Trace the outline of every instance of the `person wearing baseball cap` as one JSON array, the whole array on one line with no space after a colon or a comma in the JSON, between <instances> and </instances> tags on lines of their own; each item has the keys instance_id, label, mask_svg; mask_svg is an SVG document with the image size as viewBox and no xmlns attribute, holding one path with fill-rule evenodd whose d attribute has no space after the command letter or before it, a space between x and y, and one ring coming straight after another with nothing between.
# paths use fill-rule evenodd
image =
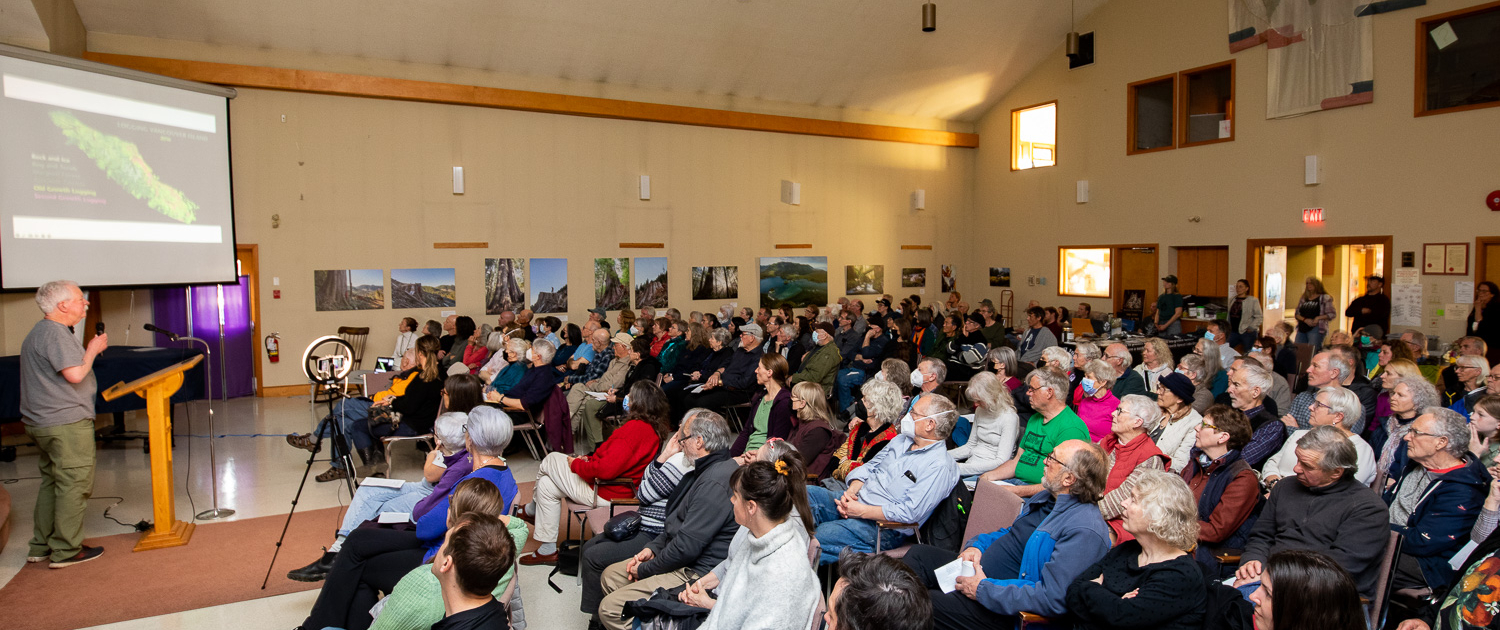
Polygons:
<instances>
[{"instance_id":1,"label":"person wearing baseball cap","mask_svg":"<svg viewBox=\"0 0 1500 630\"><path fill-rule=\"evenodd\" d=\"M1389 330L1389 321L1391 309L1391 299L1383 292L1384 280L1382 276L1376 275L1366 276L1366 293L1350 302L1343 315L1352 318L1350 330L1357 330L1371 326L1379 326L1382 331Z\"/></svg>"},{"instance_id":2,"label":"person wearing baseball cap","mask_svg":"<svg viewBox=\"0 0 1500 630\"><path fill-rule=\"evenodd\" d=\"M1162 278L1163 289L1157 300L1154 310L1154 321L1156 325L1157 334L1162 336L1177 335L1182 334L1181 318L1185 312L1185 301L1183 296L1177 292L1178 278L1174 275L1169 275Z\"/></svg>"},{"instance_id":3,"label":"person wearing baseball cap","mask_svg":"<svg viewBox=\"0 0 1500 630\"><path fill-rule=\"evenodd\" d=\"M757 386L755 373L763 353L761 346L764 335L762 327L751 320L738 326L736 346L727 364L708 376L699 392L686 397L683 407L689 409L700 407L723 413L727 407L748 403Z\"/></svg>"}]
</instances>

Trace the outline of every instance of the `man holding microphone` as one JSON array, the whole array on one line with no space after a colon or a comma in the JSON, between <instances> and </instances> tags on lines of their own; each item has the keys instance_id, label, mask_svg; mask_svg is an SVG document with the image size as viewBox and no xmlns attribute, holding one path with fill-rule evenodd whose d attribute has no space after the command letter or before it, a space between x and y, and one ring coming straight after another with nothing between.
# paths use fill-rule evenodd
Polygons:
<instances>
[{"instance_id":1,"label":"man holding microphone","mask_svg":"<svg viewBox=\"0 0 1500 630\"><path fill-rule=\"evenodd\" d=\"M107 348L107 337L101 330L84 349L70 329L85 319L89 304L78 285L70 281L52 281L37 289L36 300L44 315L23 341L20 357L20 407L26 432L40 450L39 465L41 481L34 513L34 535L29 544L27 563L50 561L51 569L64 568L97 558L104 549L83 546L83 513L92 490L95 462L94 400L97 388L92 362Z\"/></svg>"}]
</instances>

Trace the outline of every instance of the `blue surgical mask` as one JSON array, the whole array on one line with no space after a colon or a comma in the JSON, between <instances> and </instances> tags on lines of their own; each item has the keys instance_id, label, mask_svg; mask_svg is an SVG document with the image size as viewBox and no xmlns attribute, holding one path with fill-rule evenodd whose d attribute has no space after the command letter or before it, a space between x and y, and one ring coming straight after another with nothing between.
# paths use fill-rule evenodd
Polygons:
<instances>
[{"instance_id":1,"label":"blue surgical mask","mask_svg":"<svg viewBox=\"0 0 1500 630\"><path fill-rule=\"evenodd\" d=\"M1362 335L1360 338L1361 345L1369 345L1371 342L1371 338L1367 335Z\"/></svg>"},{"instance_id":2,"label":"blue surgical mask","mask_svg":"<svg viewBox=\"0 0 1500 630\"><path fill-rule=\"evenodd\" d=\"M1204 338L1210 341L1214 341L1216 338L1215 334L1210 331L1205 333Z\"/></svg>"},{"instance_id":3,"label":"blue surgical mask","mask_svg":"<svg viewBox=\"0 0 1500 630\"><path fill-rule=\"evenodd\" d=\"M1080 385L1088 395L1093 395L1097 390L1097 385L1094 379L1085 377L1080 383Z\"/></svg>"},{"instance_id":4,"label":"blue surgical mask","mask_svg":"<svg viewBox=\"0 0 1500 630\"><path fill-rule=\"evenodd\" d=\"M622 400L622 407L623 411L628 412L630 408L630 396L627 394Z\"/></svg>"}]
</instances>

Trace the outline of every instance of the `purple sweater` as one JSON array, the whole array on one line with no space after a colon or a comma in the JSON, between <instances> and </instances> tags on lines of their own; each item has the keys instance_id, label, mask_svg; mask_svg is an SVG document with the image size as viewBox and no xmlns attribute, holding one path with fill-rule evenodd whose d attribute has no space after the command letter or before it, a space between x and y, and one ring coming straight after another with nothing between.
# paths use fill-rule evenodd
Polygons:
<instances>
[{"instance_id":1,"label":"purple sweater","mask_svg":"<svg viewBox=\"0 0 1500 630\"><path fill-rule=\"evenodd\" d=\"M450 455L444 456L444 462L447 468L430 494L422 499L412 510L412 518L413 522L418 520L449 494L458 482L472 471L472 462L465 449L461 449Z\"/></svg>"}]
</instances>

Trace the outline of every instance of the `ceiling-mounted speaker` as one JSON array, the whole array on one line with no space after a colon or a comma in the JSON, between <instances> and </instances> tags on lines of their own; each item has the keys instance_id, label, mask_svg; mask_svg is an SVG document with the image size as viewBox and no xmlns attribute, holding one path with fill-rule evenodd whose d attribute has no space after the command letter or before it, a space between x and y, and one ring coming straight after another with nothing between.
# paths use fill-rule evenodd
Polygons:
<instances>
[{"instance_id":1,"label":"ceiling-mounted speaker","mask_svg":"<svg viewBox=\"0 0 1500 630\"><path fill-rule=\"evenodd\" d=\"M936 5L930 1L922 5L922 32L932 32L936 30Z\"/></svg>"}]
</instances>

